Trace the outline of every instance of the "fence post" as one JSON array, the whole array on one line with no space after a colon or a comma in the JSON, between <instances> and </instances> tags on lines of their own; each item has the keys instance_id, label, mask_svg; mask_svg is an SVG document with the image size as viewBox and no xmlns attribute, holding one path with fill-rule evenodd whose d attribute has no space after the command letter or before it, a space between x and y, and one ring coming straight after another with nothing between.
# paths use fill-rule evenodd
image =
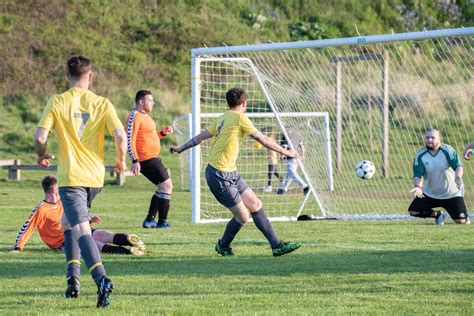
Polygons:
<instances>
[{"instance_id":1,"label":"fence post","mask_svg":"<svg viewBox=\"0 0 474 316\"><path fill-rule=\"evenodd\" d=\"M19 181L21 180L21 170L16 167L21 165L21 160L19 159L15 159L13 163L8 169L8 178L12 180Z\"/></svg>"},{"instance_id":2,"label":"fence post","mask_svg":"<svg viewBox=\"0 0 474 316\"><path fill-rule=\"evenodd\" d=\"M120 186L123 186L125 182L125 173L123 172L119 173L117 173L116 176L116 184Z\"/></svg>"}]
</instances>

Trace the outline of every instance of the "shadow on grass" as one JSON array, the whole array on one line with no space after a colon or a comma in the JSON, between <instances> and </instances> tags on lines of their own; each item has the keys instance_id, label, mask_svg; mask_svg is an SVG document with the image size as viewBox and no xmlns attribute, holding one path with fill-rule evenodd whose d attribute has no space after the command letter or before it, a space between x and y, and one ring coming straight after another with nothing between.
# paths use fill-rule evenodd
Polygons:
<instances>
[{"instance_id":1,"label":"shadow on grass","mask_svg":"<svg viewBox=\"0 0 474 316\"><path fill-rule=\"evenodd\" d=\"M104 263L108 274L124 276L172 276L176 275L217 276L235 275L244 276L268 276L275 275L279 276L305 274L371 274L378 273L382 274L401 273L474 272L474 251L470 250L442 251L431 250L423 251L410 250L410 251L345 252L325 253L296 253L278 258L267 256L239 256L231 257L187 256L178 258L136 257L114 255L104 257ZM49 258L44 261L38 258L17 257L13 262L0 262L0 278L4 279L17 278L26 278L63 275L65 268L65 264L62 256L58 254L58 258ZM82 264L82 273L87 274L86 267Z\"/></svg>"}]
</instances>

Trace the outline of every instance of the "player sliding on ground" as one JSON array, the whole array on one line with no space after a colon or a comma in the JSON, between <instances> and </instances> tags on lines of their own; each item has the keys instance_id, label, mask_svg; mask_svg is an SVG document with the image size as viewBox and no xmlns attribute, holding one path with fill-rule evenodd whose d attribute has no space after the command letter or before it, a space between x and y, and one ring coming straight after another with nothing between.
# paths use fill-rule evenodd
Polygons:
<instances>
[{"instance_id":1,"label":"player sliding on ground","mask_svg":"<svg viewBox=\"0 0 474 316\"><path fill-rule=\"evenodd\" d=\"M236 162L239 152L239 145L244 136L250 136L267 148L278 152L289 157L298 158L297 152L290 150L286 150L269 138L257 130L249 119L244 113L247 106L247 96L244 90L237 88L232 88L225 94L229 109L204 131L180 146L172 146L169 150L173 153L180 153L199 144L204 140L214 137L213 144L210 153L210 158L205 173L207 183L211 191L217 200L231 211L234 217L228 223L222 237L218 241L215 247L216 252L223 256L234 256L231 246L232 241L243 225L247 224L250 213L256 226L268 240L272 249L273 256L280 256L292 252L302 245L298 242L285 242L280 240L263 210L262 204L253 191L240 176L237 171Z\"/></svg>"},{"instance_id":2,"label":"player sliding on ground","mask_svg":"<svg viewBox=\"0 0 474 316\"><path fill-rule=\"evenodd\" d=\"M57 180L55 176L49 175L42 179L42 184L45 195L44 200L37 204L32 211L28 219L23 225L19 231L13 248L13 252L21 252L37 228L41 238L46 245L53 250L62 251L64 242L64 236L61 224L61 218L63 214L63 207L59 197L58 190ZM92 229L92 236L99 250L103 253L113 253L137 255L143 255L145 250L145 245L137 235L120 233L112 233L104 230ZM90 216L90 223L102 223L101 217L96 216ZM130 246L130 248L126 248L122 246Z\"/></svg>"}]
</instances>

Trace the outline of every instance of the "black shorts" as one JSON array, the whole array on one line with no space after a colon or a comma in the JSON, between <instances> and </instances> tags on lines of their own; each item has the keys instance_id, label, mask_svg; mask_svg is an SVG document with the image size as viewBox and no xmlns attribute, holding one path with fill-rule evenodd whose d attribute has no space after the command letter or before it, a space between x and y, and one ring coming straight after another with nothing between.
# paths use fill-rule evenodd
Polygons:
<instances>
[{"instance_id":1,"label":"black shorts","mask_svg":"<svg viewBox=\"0 0 474 316\"><path fill-rule=\"evenodd\" d=\"M463 197L456 197L448 199L436 199L426 196L422 198L415 198L409 207L409 211L420 212L430 212L433 208L440 207L445 209L453 220L465 219L468 218L468 214L466 206Z\"/></svg>"},{"instance_id":2,"label":"black shorts","mask_svg":"<svg viewBox=\"0 0 474 316\"><path fill-rule=\"evenodd\" d=\"M162 183L170 178L169 173L167 169L163 164L160 158L153 158L148 160L140 162L141 172L146 178L156 185Z\"/></svg>"}]
</instances>

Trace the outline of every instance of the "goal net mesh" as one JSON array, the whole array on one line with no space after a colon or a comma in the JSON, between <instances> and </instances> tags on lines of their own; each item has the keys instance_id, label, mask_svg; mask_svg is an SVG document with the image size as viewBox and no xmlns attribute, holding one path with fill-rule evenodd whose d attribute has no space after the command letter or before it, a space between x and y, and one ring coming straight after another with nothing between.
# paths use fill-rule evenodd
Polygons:
<instances>
[{"instance_id":1,"label":"goal net mesh","mask_svg":"<svg viewBox=\"0 0 474 316\"><path fill-rule=\"evenodd\" d=\"M454 147L462 158L463 145L474 139L472 124L474 120L474 72L473 35L465 36L361 45L264 51L199 56L201 130L214 119L211 115L226 111L225 91L233 87L240 87L246 90L248 97L248 113L273 113L273 117L257 117L251 118L257 128L264 131L270 131L278 137L285 132L295 135L294 142L302 141L305 149L304 157L298 170L299 174L314 190L314 194L310 194L302 212L334 217L361 217L373 215L391 217L405 217L411 199L412 177L412 163L417 150L423 146L423 132L430 127L439 128L443 142ZM238 171L263 202L264 207L271 217L296 215L303 202L303 192L294 181L286 195L277 195L276 190L280 185L279 180L273 177L271 192L264 192L267 182L267 153L265 149L257 149L253 140L249 137L242 145L238 162ZM217 202L208 190L203 176L211 143L202 144L201 210L202 218L230 218L230 213ZM465 172L464 181L468 210L473 208L474 163L463 161ZM371 180L362 180L355 175L355 166L361 160L371 160L378 170ZM325 155L325 127L323 117L283 116L282 113L316 113L327 113L330 135L329 143L330 155ZM280 175L285 175L285 161L279 159L277 165ZM386 132L384 132L384 104L388 110ZM330 175L334 182L330 185Z\"/></svg>"}]
</instances>

